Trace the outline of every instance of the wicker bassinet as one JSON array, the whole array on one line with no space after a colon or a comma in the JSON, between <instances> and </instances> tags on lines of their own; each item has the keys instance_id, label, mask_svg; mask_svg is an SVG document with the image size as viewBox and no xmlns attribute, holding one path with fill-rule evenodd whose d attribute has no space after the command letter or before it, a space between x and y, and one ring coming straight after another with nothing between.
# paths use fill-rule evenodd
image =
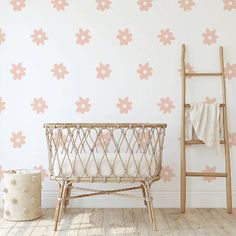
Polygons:
<instances>
[{"instance_id":1,"label":"wicker bassinet","mask_svg":"<svg viewBox=\"0 0 236 236\"><path fill-rule=\"evenodd\" d=\"M70 199L105 194L115 194L121 196L127 196L142 199L147 207L151 221L155 228L155 220L150 189L152 183L158 180L161 169L162 153L166 124L165 124L113 123L106 124L98 123L53 123L45 125L49 157L49 168L51 179L55 180L59 185L59 199L55 214L55 231L61 218L62 208L66 209ZM80 182L125 182L140 183L140 185L134 187L110 190L96 190L72 186ZM139 197L128 194L119 193L125 191L134 189L141 189L143 193L143 197ZM90 193L71 196L71 189L91 192Z\"/></svg>"}]
</instances>

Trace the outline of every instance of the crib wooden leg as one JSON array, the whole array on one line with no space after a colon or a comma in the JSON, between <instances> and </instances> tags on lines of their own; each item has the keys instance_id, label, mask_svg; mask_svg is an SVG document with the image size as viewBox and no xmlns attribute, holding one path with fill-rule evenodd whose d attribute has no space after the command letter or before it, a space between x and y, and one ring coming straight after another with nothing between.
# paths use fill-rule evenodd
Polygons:
<instances>
[{"instance_id":1,"label":"crib wooden leg","mask_svg":"<svg viewBox=\"0 0 236 236\"><path fill-rule=\"evenodd\" d=\"M55 218L54 216L55 220L54 231L56 231L61 218L62 210L63 206L65 203L65 198L67 189L67 185L65 181L63 181L63 183L61 187L58 201L58 204L55 211Z\"/></svg>"},{"instance_id":2,"label":"crib wooden leg","mask_svg":"<svg viewBox=\"0 0 236 236\"><path fill-rule=\"evenodd\" d=\"M64 212L66 212L67 207L69 204L71 193L71 189L72 183L68 183L68 186L66 190L66 194L65 199L66 197L64 208Z\"/></svg>"},{"instance_id":3,"label":"crib wooden leg","mask_svg":"<svg viewBox=\"0 0 236 236\"><path fill-rule=\"evenodd\" d=\"M148 212L149 214L150 221L153 225L155 231L156 229L156 224L154 212L153 205L152 197L151 195L150 184L148 183L144 183L143 185L146 197L147 200L146 200Z\"/></svg>"},{"instance_id":4,"label":"crib wooden leg","mask_svg":"<svg viewBox=\"0 0 236 236\"><path fill-rule=\"evenodd\" d=\"M142 185L142 189L141 187L142 191L144 200L144 205L147 206L147 203L145 199L146 199L146 196L144 187Z\"/></svg>"},{"instance_id":5,"label":"crib wooden leg","mask_svg":"<svg viewBox=\"0 0 236 236\"><path fill-rule=\"evenodd\" d=\"M57 199L57 204L55 210L54 217L54 221L56 221L58 213L59 203L59 202ZM60 183L59 184L59 189L58 198L60 198L62 193L62 187Z\"/></svg>"},{"instance_id":6,"label":"crib wooden leg","mask_svg":"<svg viewBox=\"0 0 236 236\"><path fill-rule=\"evenodd\" d=\"M56 223L56 220L58 216L59 202L55 209L54 216L54 220Z\"/></svg>"},{"instance_id":7,"label":"crib wooden leg","mask_svg":"<svg viewBox=\"0 0 236 236\"><path fill-rule=\"evenodd\" d=\"M154 212L153 203L153 199L151 193L151 189L150 184L147 184L148 198L149 198L150 212L152 217L152 221L154 229L156 230L156 224Z\"/></svg>"},{"instance_id":8,"label":"crib wooden leg","mask_svg":"<svg viewBox=\"0 0 236 236\"><path fill-rule=\"evenodd\" d=\"M150 220L151 224L153 221L151 211L150 204L150 200L148 196L148 193L146 185L144 185L144 187L146 198L147 208Z\"/></svg>"}]
</instances>

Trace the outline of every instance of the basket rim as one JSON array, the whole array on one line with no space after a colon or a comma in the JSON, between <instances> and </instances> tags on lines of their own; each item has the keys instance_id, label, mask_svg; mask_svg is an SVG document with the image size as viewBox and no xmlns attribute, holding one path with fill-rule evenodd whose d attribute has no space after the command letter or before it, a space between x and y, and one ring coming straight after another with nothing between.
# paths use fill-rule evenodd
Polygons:
<instances>
[{"instance_id":1,"label":"basket rim","mask_svg":"<svg viewBox=\"0 0 236 236\"><path fill-rule=\"evenodd\" d=\"M96 128L157 128L155 127L166 128L168 124L164 123L44 123L43 126L45 128L50 128L48 127L55 128Z\"/></svg>"},{"instance_id":2,"label":"basket rim","mask_svg":"<svg viewBox=\"0 0 236 236\"><path fill-rule=\"evenodd\" d=\"M4 175L18 175L22 176L27 175L35 175L41 173L41 171L36 169L8 169L4 171Z\"/></svg>"}]
</instances>

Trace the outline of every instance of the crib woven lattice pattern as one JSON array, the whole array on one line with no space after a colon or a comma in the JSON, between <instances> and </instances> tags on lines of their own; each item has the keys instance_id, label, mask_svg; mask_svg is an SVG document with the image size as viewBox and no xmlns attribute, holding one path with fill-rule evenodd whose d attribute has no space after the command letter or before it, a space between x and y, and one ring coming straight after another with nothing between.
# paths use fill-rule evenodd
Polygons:
<instances>
[{"instance_id":1,"label":"crib woven lattice pattern","mask_svg":"<svg viewBox=\"0 0 236 236\"><path fill-rule=\"evenodd\" d=\"M154 178L159 175L161 168L161 163L163 144L166 124L139 124L135 123L123 124L73 124L65 123L67 124L45 124L49 155L49 168L51 177L60 178L74 178L78 179L91 178L98 178L102 179L111 178L122 180L122 178L128 179L131 178Z\"/></svg>"}]
</instances>

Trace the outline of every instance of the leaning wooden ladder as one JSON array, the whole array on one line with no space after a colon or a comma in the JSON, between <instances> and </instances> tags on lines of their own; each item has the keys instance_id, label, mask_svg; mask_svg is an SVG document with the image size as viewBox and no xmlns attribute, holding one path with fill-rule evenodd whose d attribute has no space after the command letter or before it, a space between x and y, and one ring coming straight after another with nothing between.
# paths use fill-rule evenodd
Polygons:
<instances>
[{"instance_id":1,"label":"leaning wooden ladder","mask_svg":"<svg viewBox=\"0 0 236 236\"><path fill-rule=\"evenodd\" d=\"M226 188L227 208L227 212L230 213L232 212L232 204L231 181L230 158L229 140L228 135L227 113L226 92L226 88L224 66L224 62L223 47L219 48L220 65L221 71L216 73L186 73L185 66L185 45L182 45L182 56L181 60L182 74L182 97L181 130L181 189L181 210L183 214L185 212L186 204L186 177L199 177L203 176L210 177L226 177ZM186 120L185 114L187 109L191 105L186 103L186 77L202 77L206 76L207 77L220 76L222 81L222 96L223 104L220 104L220 108L222 109L223 115L223 128L224 136L223 140L220 140L220 143L224 145L225 163L225 172L221 173L210 173L194 172L190 172L186 171L186 145L201 144L205 144L200 140L186 140L185 136Z\"/></svg>"}]
</instances>

